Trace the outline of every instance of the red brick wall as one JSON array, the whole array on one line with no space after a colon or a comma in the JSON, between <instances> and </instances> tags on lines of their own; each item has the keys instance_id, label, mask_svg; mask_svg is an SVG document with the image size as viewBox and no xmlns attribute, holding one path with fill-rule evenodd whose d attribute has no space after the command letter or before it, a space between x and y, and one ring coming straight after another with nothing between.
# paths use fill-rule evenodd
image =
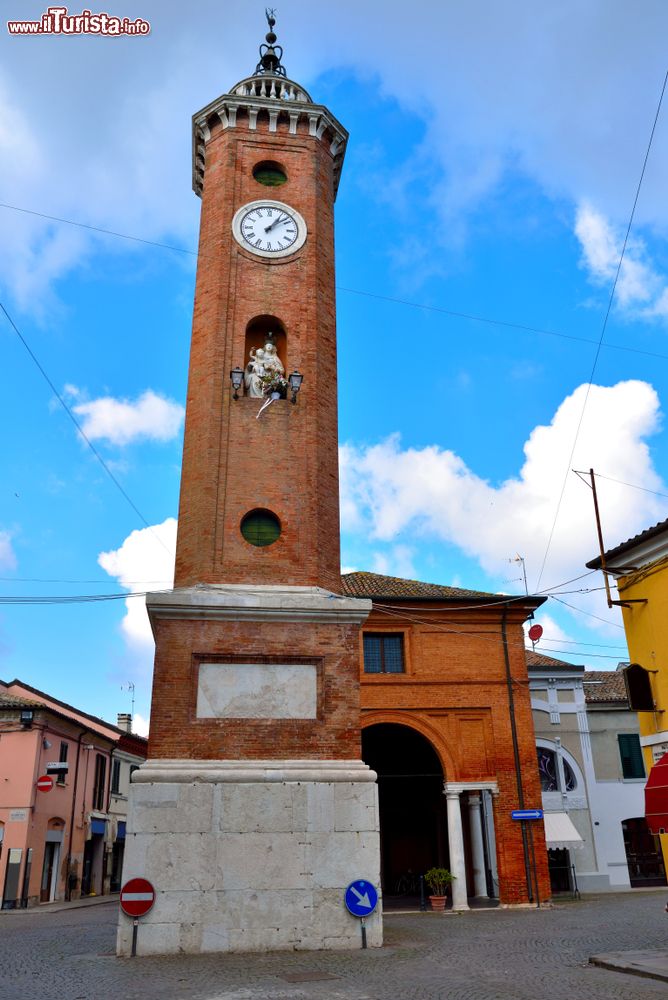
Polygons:
<instances>
[{"instance_id":1,"label":"red brick wall","mask_svg":"<svg viewBox=\"0 0 668 1000\"><path fill-rule=\"evenodd\" d=\"M256 133L248 130L241 117L237 128L214 128L207 146L187 404L175 580L176 587L206 582L316 585L340 591L333 212L333 162L327 143L305 134L290 136L282 123L277 133L268 133L266 117L260 116ZM257 421L259 399L231 399L229 371L248 362L244 349L247 324L255 317L268 314L279 318L287 332L286 373L298 368L305 377L296 407L288 401L275 401ZM294 256L281 260L259 259L237 245L230 232L233 215L241 205L263 198L284 201L302 214L309 228L306 243ZM242 516L255 507L269 508L281 519L282 537L266 549L252 546L242 538L239 527ZM268 158L279 161L286 170L289 181L277 189L260 185L252 176L253 165Z\"/></svg>"},{"instance_id":2,"label":"red brick wall","mask_svg":"<svg viewBox=\"0 0 668 1000\"><path fill-rule=\"evenodd\" d=\"M202 622L158 620L155 624L157 644L149 748L150 758L223 759L360 759L358 626L309 623ZM316 720L244 719L196 719L196 697L199 662L309 662L318 667L318 704Z\"/></svg>"},{"instance_id":3,"label":"red brick wall","mask_svg":"<svg viewBox=\"0 0 668 1000\"><path fill-rule=\"evenodd\" d=\"M495 802L495 823L501 902L526 902L527 894L521 824L511 819L511 811L519 806L501 628L501 611L497 609L478 610L435 609L434 605L405 605L405 618L396 608L399 602L395 602L392 616L374 608L362 631L404 633L405 674L361 674L362 724L366 726L383 721L412 726L429 739L440 758L446 781L496 781L500 790ZM509 616L507 636L525 808L540 808L542 799L536 759L535 740L521 623L525 615L515 612ZM541 899L549 898L550 891L543 823L535 822L533 828Z\"/></svg>"}]
</instances>

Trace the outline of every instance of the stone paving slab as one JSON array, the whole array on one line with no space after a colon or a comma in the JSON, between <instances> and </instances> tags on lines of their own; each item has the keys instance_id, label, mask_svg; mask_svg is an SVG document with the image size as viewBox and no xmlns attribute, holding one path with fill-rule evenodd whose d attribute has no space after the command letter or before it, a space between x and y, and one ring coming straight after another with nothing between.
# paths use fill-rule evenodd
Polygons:
<instances>
[{"instance_id":1,"label":"stone paving slab","mask_svg":"<svg viewBox=\"0 0 668 1000\"><path fill-rule=\"evenodd\" d=\"M668 949L656 951L634 951L616 952L591 956L589 960L591 964L607 969L668 982Z\"/></svg>"},{"instance_id":2,"label":"stone paving slab","mask_svg":"<svg viewBox=\"0 0 668 1000\"><path fill-rule=\"evenodd\" d=\"M665 950L668 926L663 897L629 893L537 910L491 910L445 916L438 914L388 915L385 920L385 948L336 952L279 952L259 954L187 955L130 959L114 957L116 906L98 906L21 916L0 913L0 1000L541 1000L666 1000L666 982L626 974L589 964L589 956L622 951ZM287 982L287 976L323 974L336 978Z\"/></svg>"}]
</instances>

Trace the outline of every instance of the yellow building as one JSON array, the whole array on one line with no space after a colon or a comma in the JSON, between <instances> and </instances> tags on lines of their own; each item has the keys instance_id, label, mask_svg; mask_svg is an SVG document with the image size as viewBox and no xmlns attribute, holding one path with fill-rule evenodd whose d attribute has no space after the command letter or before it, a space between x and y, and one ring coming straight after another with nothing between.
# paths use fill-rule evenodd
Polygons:
<instances>
[{"instance_id":1,"label":"yellow building","mask_svg":"<svg viewBox=\"0 0 668 1000\"><path fill-rule=\"evenodd\" d=\"M660 778L661 773L668 773L665 763L659 771L655 766L668 751L668 520L664 520L587 563L589 569L603 569L615 579L622 611L631 665L626 672L632 706L638 710L640 740L648 780L647 789L654 788L652 806L646 810L649 827L660 836L664 860L668 867L668 832L658 832L668 829L668 787ZM658 800L660 806L658 813L655 804Z\"/></svg>"}]
</instances>

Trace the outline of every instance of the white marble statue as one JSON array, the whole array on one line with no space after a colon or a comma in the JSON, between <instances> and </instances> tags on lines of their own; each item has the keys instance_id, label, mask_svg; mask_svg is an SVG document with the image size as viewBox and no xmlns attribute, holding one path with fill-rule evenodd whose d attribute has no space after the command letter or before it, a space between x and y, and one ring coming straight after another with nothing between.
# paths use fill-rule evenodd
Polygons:
<instances>
[{"instance_id":1,"label":"white marble statue","mask_svg":"<svg viewBox=\"0 0 668 1000\"><path fill-rule=\"evenodd\" d=\"M277 353L276 347L272 340L268 340L265 345L263 353L263 362L266 372L276 372L282 375L284 374L284 367Z\"/></svg>"},{"instance_id":2,"label":"white marble statue","mask_svg":"<svg viewBox=\"0 0 668 1000\"><path fill-rule=\"evenodd\" d=\"M251 350L250 355L250 359L246 367L244 378L244 382L246 390L246 394L251 397L259 398L263 397L263 386L261 379L266 373L264 361L265 351L259 347L257 351Z\"/></svg>"}]
</instances>

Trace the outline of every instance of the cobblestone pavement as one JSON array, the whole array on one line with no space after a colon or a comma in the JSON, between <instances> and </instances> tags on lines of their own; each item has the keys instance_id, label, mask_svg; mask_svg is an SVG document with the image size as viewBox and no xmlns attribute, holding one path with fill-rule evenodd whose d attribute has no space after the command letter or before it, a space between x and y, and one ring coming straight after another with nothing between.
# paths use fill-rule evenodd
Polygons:
<instances>
[{"instance_id":1,"label":"cobblestone pavement","mask_svg":"<svg viewBox=\"0 0 668 1000\"><path fill-rule=\"evenodd\" d=\"M290 1000L517 1000L611 1000L654 1000L667 995L666 984L589 966L589 955L623 949L665 948L668 940L668 916L663 912L665 893L630 893L559 905L553 909L480 911L463 914L396 914L385 917L385 948L351 952L281 952L273 954L121 959L113 956L117 904L49 913L32 911L0 914L0 1000ZM317 981L289 981L288 975L324 973L331 977Z\"/></svg>"}]
</instances>

